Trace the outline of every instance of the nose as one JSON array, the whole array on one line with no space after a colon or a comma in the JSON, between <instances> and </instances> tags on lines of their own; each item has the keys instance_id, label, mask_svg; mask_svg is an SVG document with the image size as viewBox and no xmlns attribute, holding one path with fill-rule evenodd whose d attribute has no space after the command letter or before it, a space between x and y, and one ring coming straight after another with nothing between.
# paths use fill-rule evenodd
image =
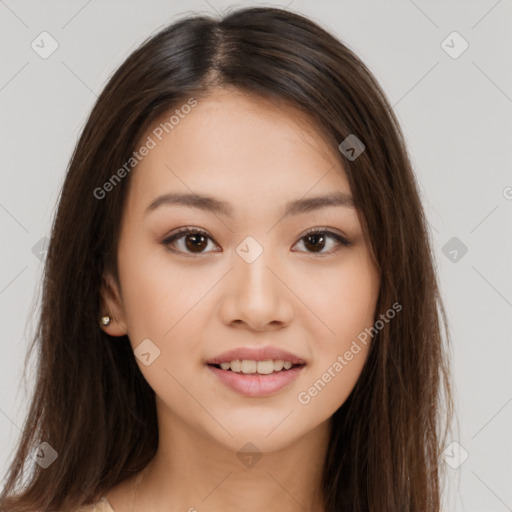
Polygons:
<instances>
[{"instance_id":1,"label":"nose","mask_svg":"<svg viewBox=\"0 0 512 512\"><path fill-rule=\"evenodd\" d=\"M293 294L288 287L282 267L276 260L270 257L270 250L265 250L256 260L249 263L237 254L234 255L233 269L227 274L224 283L224 291L221 301L219 313L223 322L227 325L240 326L244 325L254 331L263 331L280 329L289 324L293 314L292 298Z\"/></svg>"}]
</instances>

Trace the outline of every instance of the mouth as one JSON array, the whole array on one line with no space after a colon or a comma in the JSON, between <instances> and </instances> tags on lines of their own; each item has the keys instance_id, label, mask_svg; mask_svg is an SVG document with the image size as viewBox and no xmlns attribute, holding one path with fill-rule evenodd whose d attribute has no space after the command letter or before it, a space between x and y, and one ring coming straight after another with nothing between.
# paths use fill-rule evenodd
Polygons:
<instances>
[{"instance_id":1,"label":"mouth","mask_svg":"<svg viewBox=\"0 0 512 512\"><path fill-rule=\"evenodd\" d=\"M292 363L291 361L277 360L270 360L257 361L255 360L236 360L228 361L217 364L208 363L208 365L221 370L246 375L269 375L288 371L297 367L304 366L306 363Z\"/></svg>"},{"instance_id":2,"label":"mouth","mask_svg":"<svg viewBox=\"0 0 512 512\"><path fill-rule=\"evenodd\" d=\"M297 379L306 366L305 362L293 363L291 361L275 360L265 360L261 361L249 360L235 360L218 364L208 362L206 366L220 381L224 386L237 393L249 397L266 397L274 395L282 391L291 386L293 382Z\"/></svg>"}]
</instances>

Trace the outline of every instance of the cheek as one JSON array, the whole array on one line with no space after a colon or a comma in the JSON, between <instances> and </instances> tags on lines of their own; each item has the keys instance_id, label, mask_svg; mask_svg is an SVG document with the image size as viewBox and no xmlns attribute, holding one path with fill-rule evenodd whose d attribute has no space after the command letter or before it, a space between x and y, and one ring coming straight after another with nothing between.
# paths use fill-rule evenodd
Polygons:
<instances>
[{"instance_id":1,"label":"cheek","mask_svg":"<svg viewBox=\"0 0 512 512\"><path fill-rule=\"evenodd\" d=\"M355 253L336 271L327 271L324 278L320 273L316 275L314 292L308 295L308 303L313 311L317 312L322 322L316 321L316 335L314 349L314 363L297 398L298 403L317 419L330 416L345 402L358 380L367 357L372 339L364 330L373 326L380 281L377 270L364 253Z\"/></svg>"},{"instance_id":2,"label":"cheek","mask_svg":"<svg viewBox=\"0 0 512 512\"><path fill-rule=\"evenodd\" d=\"M315 331L319 333L317 339L324 342L322 348L329 352L341 350L353 340L362 331L373 324L379 289L379 276L376 268L369 260L365 251L354 251L343 261L334 267L328 268L320 268L315 272L309 275L303 282L302 294L305 298L305 302L313 314L309 315L311 322L315 322Z\"/></svg>"},{"instance_id":3,"label":"cheek","mask_svg":"<svg viewBox=\"0 0 512 512\"><path fill-rule=\"evenodd\" d=\"M136 357L136 361L146 380L156 393L174 400L187 400L187 396L179 384L189 381L192 364L196 364L202 369L200 363L190 358L190 354L200 354L200 345L204 329L202 319L206 320L207 314L204 309L208 303L207 292L219 277L199 272L192 266L172 266L165 249L132 245L132 250L120 254L120 276L123 283L123 300L129 338ZM141 356L149 352L150 356Z\"/></svg>"},{"instance_id":4,"label":"cheek","mask_svg":"<svg viewBox=\"0 0 512 512\"><path fill-rule=\"evenodd\" d=\"M141 337L155 337L164 343L181 325L189 320L188 316L204 294L207 288L204 280L190 269L173 267L171 263L171 257L166 253L165 249L156 245L131 244L129 252L120 250L119 268L121 280L123 284L123 301L129 334L133 336L134 340Z\"/></svg>"},{"instance_id":5,"label":"cheek","mask_svg":"<svg viewBox=\"0 0 512 512\"><path fill-rule=\"evenodd\" d=\"M335 269L326 270L325 274L316 273L315 286L311 279L307 305L320 317L311 319L315 326L315 331L319 334L315 337L314 356L315 364L311 369L310 382L318 381L317 389L312 389L312 394L317 393L323 397L317 401L317 405L335 410L346 398L357 381L367 357L372 338L364 330L373 326L380 281L377 269L371 262L365 250L354 251Z\"/></svg>"},{"instance_id":6,"label":"cheek","mask_svg":"<svg viewBox=\"0 0 512 512\"><path fill-rule=\"evenodd\" d=\"M350 351L352 355L350 360L346 359L345 353L339 354L323 364L316 364L307 378L307 382L297 393L296 399L304 418L314 419L316 423L323 421L332 416L346 401L359 379L369 351L369 345L365 346L361 344L358 353L354 354Z\"/></svg>"},{"instance_id":7,"label":"cheek","mask_svg":"<svg viewBox=\"0 0 512 512\"><path fill-rule=\"evenodd\" d=\"M133 243L129 251L120 252L119 267L122 289L124 310L130 343L134 351L135 359L145 379L157 395L178 408L191 408L190 397L181 386L190 379L190 365L184 364L190 357L190 353L197 353L197 346L201 339L198 332L200 327L197 321L201 306L201 299L208 289L204 279L190 271L172 268L168 257L162 248L138 247Z\"/></svg>"}]
</instances>

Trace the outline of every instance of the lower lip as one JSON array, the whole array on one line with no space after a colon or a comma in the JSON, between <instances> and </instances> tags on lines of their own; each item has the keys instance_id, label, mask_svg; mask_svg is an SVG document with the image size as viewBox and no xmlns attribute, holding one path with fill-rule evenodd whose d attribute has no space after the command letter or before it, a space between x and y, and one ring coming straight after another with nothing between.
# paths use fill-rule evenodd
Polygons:
<instances>
[{"instance_id":1,"label":"lower lip","mask_svg":"<svg viewBox=\"0 0 512 512\"><path fill-rule=\"evenodd\" d=\"M306 365L297 366L287 370L266 375L246 374L223 370L213 366L207 365L208 369L214 373L221 381L221 382L232 390L246 396L255 397L269 396L280 391L292 383L299 375Z\"/></svg>"}]
</instances>

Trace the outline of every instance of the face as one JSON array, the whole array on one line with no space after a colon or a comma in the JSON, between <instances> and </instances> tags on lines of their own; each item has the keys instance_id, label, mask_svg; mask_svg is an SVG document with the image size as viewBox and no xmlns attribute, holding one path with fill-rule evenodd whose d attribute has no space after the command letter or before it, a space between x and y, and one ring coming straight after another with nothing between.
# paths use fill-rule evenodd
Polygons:
<instances>
[{"instance_id":1,"label":"face","mask_svg":"<svg viewBox=\"0 0 512 512\"><path fill-rule=\"evenodd\" d=\"M105 308L115 320L103 330L112 335L128 334L141 372L156 394L159 423L164 416L168 427L179 424L236 451L249 440L263 452L283 448L327 421L349 396L362 370L370 345L359 342L357 336L372 326L380 282L357 212L350 201L351 191L344 175L341 158L315 131L313 121L288 108L284 109L257 97L245 95L232 88L217 89L191 109L185 108L169 134L157 129L173 112L156 122L141 139L137 149L151 137L156 144L132 171L118 248L120 288L106 275L113 292L105 295ZM339 197L332 201L310 201L321 196ZM168 194L183 195L182 201L172 201ZM183 196L192 194L209 197L201 200Z\"/></svg>"}]
</instances>

